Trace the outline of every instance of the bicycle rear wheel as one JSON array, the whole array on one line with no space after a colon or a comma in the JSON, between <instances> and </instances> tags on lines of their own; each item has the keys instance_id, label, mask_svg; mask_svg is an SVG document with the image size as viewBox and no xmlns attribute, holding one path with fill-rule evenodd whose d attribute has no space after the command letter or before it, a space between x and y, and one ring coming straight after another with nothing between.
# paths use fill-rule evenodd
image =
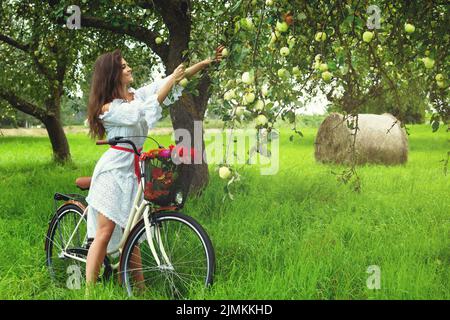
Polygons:
<instances>
[{"instance_id":1,"label":"bicycle rear wheel","mask_svg":"<svg viewBox=\"0 0 450 320\"><path fill-rule=\"evenodd\" d=\"M212 285L215 266L215 257L212 243L204 229L192 218L177 212L157 213L150 217L150 224L151 244L147 239L147 234L144 221L142 219L131 232L124 247L121 259L122 282L130 296L147 294L153 298L185 299L192 293Z\"/></svg>"},{"instance_id":2,"label":"bicycle rear wheel","mask_svg":"<svg viewBox=\"0 0 450 320\"><path fill-rule=\"evenodd\" d=\"M83 215L83 209L76 205L72 204L67 204L59 208L51 222L48 229L46 239L46 262L51 276L56 285L72 289L79 289L85 282L85 261L87 257L87 224L86 219ZM100 271L100 278L108 279L111 273L111 269L109 260L106 256Z\"/></svg>"}]
</instances>

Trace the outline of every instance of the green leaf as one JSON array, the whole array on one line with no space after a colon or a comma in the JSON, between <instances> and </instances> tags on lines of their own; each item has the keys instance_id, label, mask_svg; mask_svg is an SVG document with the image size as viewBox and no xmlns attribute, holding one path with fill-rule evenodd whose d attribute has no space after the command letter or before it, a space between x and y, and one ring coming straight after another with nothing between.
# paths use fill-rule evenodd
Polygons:
<instances>
[{"instance_id":1,"label":"green leaf","mask_svg":"<svg viewBox=\"0 0 450 320\"><path fill-rule=\"evenodd\" d=\"M337 66L335 62L333 61L329 61L331 62L327 62L329 70L331 71L335 71L337 70Z\"/></svg>"},{"instance_id":2,"label":"green leaf","mask_svg":"<svg viewBox=\"0 0 450 320\"><path fill-rule=\"evenodd\" d=\"M238 9L240 8L242 1L243 0L238 0L235 4L230 10L231 13L233 13Z\"/></svg>"}]
</instances>

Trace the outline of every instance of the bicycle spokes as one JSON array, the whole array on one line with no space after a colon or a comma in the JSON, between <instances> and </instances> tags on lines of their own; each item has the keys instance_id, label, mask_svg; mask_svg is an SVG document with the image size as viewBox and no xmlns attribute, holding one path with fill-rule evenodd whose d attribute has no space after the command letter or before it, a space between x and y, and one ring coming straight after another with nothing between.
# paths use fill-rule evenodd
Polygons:
<instances>
[{"instance_id":1,"label":"bicycle spokes","mask_svg":"<svg viewBox=\"0 0 450 320\"><path fill-rule=\"evenodd\" d=\"M140 291L144 287L150 287L152 293L158 297L168 297L178 299L185 298L194 290L205 285L209 278L209 265L204 243L197 233L187 224L175 219L161 219L152 221L149 227L144 225L141 231L133 241L133 251L126 267L125 282L129 281L131 287L134 291ZM136 279L138 274L141 279Z\"/></svg>"}]
</instances>

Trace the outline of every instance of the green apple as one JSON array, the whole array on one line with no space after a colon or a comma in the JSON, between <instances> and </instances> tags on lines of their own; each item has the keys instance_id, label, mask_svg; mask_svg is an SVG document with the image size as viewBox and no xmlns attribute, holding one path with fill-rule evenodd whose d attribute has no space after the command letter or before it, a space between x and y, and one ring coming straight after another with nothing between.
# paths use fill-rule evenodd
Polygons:
<instances>
[{"instance_id":1,"label":"green apple","mask_svg":"<svg viewBox=\"0 0 450 320\"><path fill-rule=\"evenodd\" d=\"M242 27L247 30L250 31L254 29L254 26L252 18L247 17L247 18L242 19L241 22Z\"/></svg>"},{"instance_id":2,"label":"green apple","mask_svg":"<svg viewBox=\"0 0 450 320\"><path fill-rule=\"evenodd\" d=\"M332 74L328 71L326 71L322 73L322 79L326 82L330 82L331 78L332 78Z\"/></svg>"},{"instance_id":3,"label":"green apple","mask_svg":"<svg viewBox=\"0 0 450 320\"><path fill-rule=\"evenodd\" d=\"M428 50L425 51L425 56L429 56L430 55L430 51Z\"/></svg>"},{"instance_id":4,"label":"green apple","mask_svg":"<svg viewBox=\"0 0 450 320\"><path fill-rule=\"evenodd\" d=\"M227 57L229 54L228 50L229 49L225 48L221 51L222 57Z\"/></svg>"},{"instance_id":5,"label":"green apple","mask_svg":"<svg viewBox=\"0 0 450 320\"><path fill-rule=\"evenodd\" d=\"M265 4L268 6L273 6L274 3L273 0L266 0Z\"/></svg>"},{"instance_id":6,"label":"green apple","mask_svg":"<svg viewBox=\"0 0 450 320\"><path fill-rule=\"evenodd\" d=\"M446 86L444 81L437 81L437 84L439 88L445 88Z\"/></svg>"},{"instance_id":7,"label":"green apple","mask_svg":"<svg viewBox=\"0 0 450 320\"><path fill-rule=\"evenodd\" d=\"M432 59L428 57L424 58L422 60L425 66L425 68L430 69L434 67L435 61Z\"/></svg>"},{"instance_id":8,"label":"green apple","mask_svg":"<svg viewBox=\"0 0 450 320\"><path fill-rule=\"evenodd\" d=\"M407 23L406 23L404 27L406 32L409 33L413 33L415 30L415 26L411 24Z\"/></svg>"},{"instance_id":9,"label":"green apple","mask_svg":"<svg viewBox=\"0 0 450 320\"><path fill-rule=\"evenodd\" d=\"M272 31L271 36L270 42L271 44L276 42L278 38L274 32L273 33Z\"/></svg>"},{"instance_id":10,"label":"green apple","mask_svg":"<svg viewBox=\"0 0 450 320\"><path fill-rule=\"evenodd\" d=\"M320 61L321 59L321 54L317 54L315 57L315 61Z\"/></svg>"},{"instance_id":11,"label":"green apple","mask_svg":"<svg viewBox=\"0 0 450 320\"><path fill-rule=\"evenodd\" d=\"M246 84L252 84L254 82L254 78L251 74L250 72L244 72L242 75L242 82Z\"/></svg>"},{"instance_id":12,"label":"green apple","mask_svg":"<svg viewBox=\"0 0 450 320\"><path fill-rule=\"evenodd\" d=\"M251 4L254 6L257 4L257 0L252 0Z\"/></svg>"},{"instance_id":13,"label":"green apple","mask_svg":"<svg viewBox=\"0 0 450 320\"><path fill-rule=\"evenodd\" d=\"M319 42L324 41L326 40L327 36L325 32L317 32L315 36L315 40Z\"/></svg>"},{"instance_id":14,"label":"green apple","mask_svg":"<svg viewBox=\"0 0 450 320\"><path fill-rule=\"evenodd\" d=\"M189 82L186 78L182 78L184 79L180 80L179 84L184 88L188 85Z\"/></svg>"},{"instance_id":15,"label":"green apple","mask_svg":"<svg viewBox=\"0 0 450 320\"><path fill-rule=\"evenodd\" d=\"M363 41L367 43L370 43L374 36L374 33L369 31L367 31L363 33Z\"/></svg>"},{"instance_id":16,"label":"green apple","mask_svg":"<svg viewBox=\"0 0 450 320\"><path fill-rule=\"evenodd\" d=\"M269 85L266 83L262 85L261 92L264 97L266 97L269 93Z\"/></svg>"},{"instance_id":17,"label":"green apple","mask_svg":"<svg viewBox=\"0 0 450 320\"><path fill-rule=\"evenodd\" d=\"M284 68L280 68L277 72L277 73L280 78L284 78L288 76L288 71Z\"/></svg>"},{"instance_id":18,"label":"green apple","mask_svg":"<svg viewBox=\"0 0 450 320\"><path fill-rule=\"evenodd\" d=\"M235 114L239 117L243 115L245 111L245 107L240 106L236 108L236 110Z\"/></svg>"},{"instance_id":19,"label":"green apple","mask_svg":"<svg viewBox=\"0 0 450 320\"><path fill-rule=\"evenodd\" d=\"M235 98L236 96L235 91L232 89L228 91L224 94L224 99L228 101L229 101Z\"/></svg>"},{"instance_id":20,"label":"green apple","mask_svg":"<svg viewBox=\"0 0 450 320\"><path fill-rule=\"evenodd\" d=\"M264 115L261 114L256 117L256 125L259 126L264 126L268 121L265 115Z\"/></svg>"},{"instance_id":21,"label":"green apple","mask_svg":"<svg viewBox=\"0 0 450 320\"><path fill-rule=\"evenodd\" d=\"M231 171L228 167L224 166L223 166L219 168L219 174L220 178L224 179L228 179L231 175Z\"/></svg>"},{"instance_id":22,"label":"green apple","mask_svg":"<svg viewBox=\"0 0 450 320\"><path fill-rule=\"evenodd\" d=\"M438 81L443 81L444 80L444 76L440 73L438 74L437 74L435 78L437 82Z\"/></svg>"},{"instance_id":23,"label":"green apple","mask_svg":"<svg viewBox=\"0 0 450 320\"><path fill-rule=\"evenodd\" d=\"M289 36L287 40L287 43L290 48L291 48L295 45L295 41L296 41L295 37L291 36Z\"/></svg>"},{"instance_id":24,"label":"green apple","mask_svg":"<svg viewBox=\"0 0 450 320\"><path fill-rule=\"evenodd\" d=\"M254 102L255 98L256 97L254 93L250 92L249 92L244 95L244 100L246 104L250 104Z\"/></svg>"},{"instance_id":25,"label":"green apple","mask_svg":"<svg viewBox=\"0 0 450 320\"><path fill-rule=\"evenodd\" d=\"M289 48L287 47L282 47L280 50L280 54L283 56L288 56L290 52Z\"/></svg>"},{"instance_id":26,"label":"green apple","mask_svg":"<svg viewBox=\"0 0 450 320\"><path fill-rule=\"evenodd\" d=\"M328 71L328 67L327 63L322 63L321 65L320 63L319 70L322 72Z\"/></svg>"},{"instance_id":27,"label":"green apple","mask_svg":"<svg viewBox=\"0 0 450 320\"><path fill-rule=\"evenodd\" d=\"M319 70L320 69L320 65L321 65L320 61L316 60L313 67L315 70Z\"/></svg>"},{"instance_id":28,"label":"green apple","mask_svg":"<svg viewBox=\"0 0 450 320\"><path fill-rule=\"evenodd\" d=\"M289 25L285 22L281 22L277 21L276 26L276 30L283 33L288 31Z\"/></svg>"},{"instance_id":29,"label":"green apple","mask_svg":"<svg viewBox=\"0 0 450 320\"><path fill-rule=\"evenodd\" d=\"M157 37L156 39L155 37L155 43L157 44L161 44L163 41L161 37Z\"/></svg>"},{"instance_id":30,"label":"green apple","mask_svg":"<svg viewBox=\"0 0 450 320\"><path fill-rule=\"evenodd\" d=\"M292 73L297 76L299 76L301 74L300 71L299 67L295 66L292 68Z\"/></svg>"},{"instance_id":31,"label":"green apple","mask_svg":"<svg viewBox=\"0 0 450 320\"><path fill-rule=\"evenodd\" d=\"M255 104L254 107L255 110L258 111L262 111L264 108L264 101L260 99L258 99Z\"/></svg>"},{"instance_id":32,"label":"green apple","mask_svg":"<svg viewBox=\"0 0 450 320\"><path fill-rule=\"evenodd\" d=\"M251 30L255 27L254 26L252 18L246 18L247 22L247 27L250 31Z\"/></svg>"}]
</instances>

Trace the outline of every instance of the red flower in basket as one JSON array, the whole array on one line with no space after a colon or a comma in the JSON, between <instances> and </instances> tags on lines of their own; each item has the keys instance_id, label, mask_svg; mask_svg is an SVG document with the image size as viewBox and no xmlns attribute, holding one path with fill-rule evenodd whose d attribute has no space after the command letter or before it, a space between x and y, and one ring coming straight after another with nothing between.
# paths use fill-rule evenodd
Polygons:
<instances>
[{"instance_id":1,"label":"red flower in basket","mask_svg":"<svg viewBox=\"0 0 450 320\"><path fill-rule=\"evenodd\" d=\"M159 156L163 158L170 158L171 154L171 150L169 149L163 149L159 151Z\"/></svg>"},{"instance_id":2,"label":"red flower in basket","mask_svg":"<svg viewBox=\"0 0 450 320\"><path fill-rule=\"evenodd\" d=\"M152 178L155 180L160 180L165 178L164 173L162 169L160 168L154 168L152 171Z\"/></svg>"}]
</instances>

